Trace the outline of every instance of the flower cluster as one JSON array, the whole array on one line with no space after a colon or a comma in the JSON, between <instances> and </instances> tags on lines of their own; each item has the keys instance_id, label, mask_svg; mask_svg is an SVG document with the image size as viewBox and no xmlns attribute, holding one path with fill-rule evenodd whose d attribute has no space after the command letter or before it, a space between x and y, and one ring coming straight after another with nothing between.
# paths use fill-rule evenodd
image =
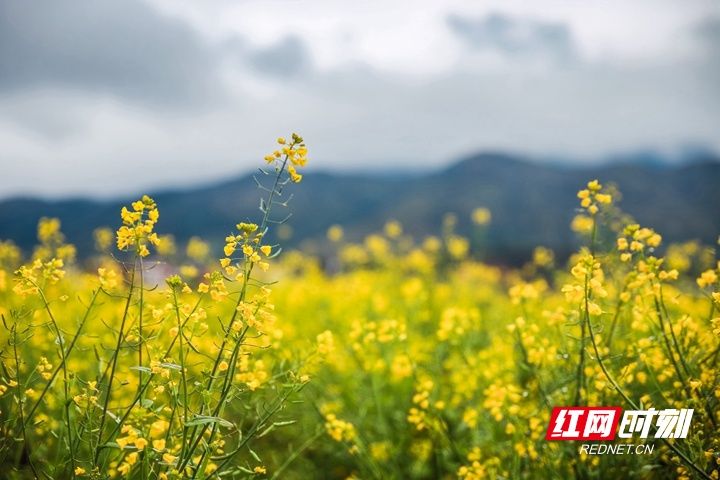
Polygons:
<instances>
[{"instance_id":1,"label":"flower cluster","mask_svg":"<svg viewBox=\"0 0 720 480\"><path fill-rule=\"evenodd\" d=\"M136 201L131 204L132 211L124 206L121 211L121 217L123 224L116 232L116 241L118 249L122 251L134 250L141 257L147 257L150 253L148 245L153 245L157 246L160 242L158 235L153 232L155 225L159 218L159 212L153 199L146 195L144 195L141 200Z\"/></svg>"},{"instance_id":2,"label":"flower cluster","mask_svg":"<svg viewBox=\"0 0 720 480\"><path fill-rule=\"evenodd\" d=\"M289 142L283 137L278 138L277 142L280 147L272 153L265 156L265 161L271 165L275 165L276 169L281 170L289 162L287 166L287 172L291 181L298 184L302 179L302 174L297 173L297 168L304 167L307 163L307 156L308 150L302 137L293 133Z\"/></svg>"},{"instance_id":3,"label":"flower cluster","mask_svg":"<svg viewBox=\"0 0 720 480\"><path fill-rule=\"evenodd\" d=\"M65 276L64 263L63 259L53 258L47 261L43 261L37 258L32 264L21 266L15 273L18 281L14 289L15 293L24 296L38 293L41 285L50 284L55 284Z\"/></svg>"},{"instance_id":4,"label":"flower cluster","mask_svg":"<svg viewBox=\"0 0 720 480\"><path fill-rule=\"evenodd\" d=\"M263 270L267 270L269 266L268 262L262 260L261 254L266 257L270 256L273 248L269 245L259 245L265 233L266 232L258 232L258 225L253 223L248 223L240 222L236 227L240 233L236 235L230 235L225 238L225 245L223 250L226 257L221 260L221 265L225 270L227 274L231 275L236 272L236 268L232 263L232 258L230 258L237 250L241 251L246 261L250 264L256 264Z\"/></svg>"},{"instance_id":5,"label":"flower cluster","mask_svg":"<svg viewBox=\"0 0 720 480\"><path fill-rule=\"evenodd\" d=\"M612 195L607 193L603 193L603 187L597 180L593 180L587 183L587 188L581 190L577 193L583 213L575 216L570 227L574 231L585 234L591 233L596 225L596 216L600 211L600 205L606 206L612 203Z\"/></svg>"},{"instance_id":6,"label":"flower cluster","mask_svg":"<svg viewBox=\"0 0 720 480\"><path fill-rule=\"evenodd\" d=\"M453 340L459 340L470 331L479 328L480 315L477 309L467 309L455 307L447 307L442 313L439 321L439 325L436 333L437 337L440 341Z\"/></svg>"},{"instance_id":7,"label":"flower cluster","mask_svg":"<svg viewBox=\"0 0 720 480\"><path fill-rule=\"evenodd\" d=\"M37 236L39 243L34 252L33 259L47 260L55 258L68 262L72 262L75 258L76 252L75 246L70 244L65 244L65 237L61 230L61 223L59 219L55 218L41 218L38 223L37 230Z\"/></svg>"},{"instance_id":8,"label":"flower cluster","mask_svg":"<svg viewBox=\"0 0 720 480\"><path fill-rule=\"evenodd\" d=\"M413 425L419 432L429 427L432 420L430 411L431 405L430 396L434 386L434 382L429 378L425 378L417 383L415 392L412 398L412 402L414 406L409 409L407 417L408 422ZM439 405L437 401L434 407L441 409L445 405L441 402Z\"/></svg>"},{"instance_id":9,"label":"flower cluster","mask_svg":"<svg viewBox=\"0 0 720 480\"><path fill-rule=\"evenodd\" d=\"M335 442L350 442L354 440L356 436L356 432L352 423L339 419L334 413L325 414L325 427L328 434Z\"/></svg>"},{"instance_id":10,"label":"flower cluster","mask_svg":"<svg viewBox=\"0 0 720 480\"><path fill-rule=\"evenodd\" d=\"M647 251L651 251L660 246L662 239L661 235L649 228L642 228L637 224L632 224L625 227L621 236L617 240L617 249L621 252L620 259L625 262L631 260L634 254L639 254L643 255Z\"/></svg>"},{"instance_id":11,"label":"flower cluster","mask_svg":"<svg viewBox=\"0 0 720 480\"><path fill-rule=\"evenodd\" d=\"M717 268L705 270L696 280L697 285L701 288L711 287L715 286L718 282L720 270L720 260L716 267Z\"/></svg>"},{"instance_id":12,"label":"flower cluster","mask_svg":"<svg viewBox=\"0 0 720 480\"><path fill-rule=\"evenodd\" d=\"M497 471L499 464L499 460L496 456L484 462L483 461L480 447L474 447L467 455L467 464L461 466L457 472L457 477L462 480L481 480L494 476L503 477L506 475L502 475Z\"/></svg>"},{"instance_id":13,"label":"flower cluster","mask_svg":"<svg viewBox=\"0 0 720 480\"><path fill-rule=\"evenodd\" d=\"M474 209L471 214L471 218L474 224L479 226L483 226L487 225L491 222L492 216L491 212L488 208L484 207L479 207Z\"/></svg>"},{"instance_id":14,"label":"flower cluster","mask_svg":"<svg viewBox=\"0 0 720 480\"><path fill-rule=\"evenodd\" d=\"M587 183L587 188L579 191L577 195L580 200L580 206L593 216L599 212L599 205L606 205L612 203L612 195L605 193L601 193L603 187L597 180L593 180Z\"/></svg>"},{"instance_id":15,"label":"flower cluster","mask_svg":"<svg viewBox=\"0 0 720 480\"><path fill-rule=\"evenodd\" d=\"M567 300L576 305L581 305L583 309L586 303L588 312L592 315L599 315L603 312L601 308L592 298L605 298L608 294L603 285L604 277L600 262L591 254L587 254L582 256L572 268L571 273L576 281L575 283L567 284L562 287L562 291L565 295Z\"/></svg>"},{"instance_id":16,"label":"flower cluster","mask_svg":"<svg viewBox=\"0 0 720 480\"><path fill-rule=\"evenodd\" d=\"M326 356L334 352L336 348L333 333L329 330L325 330L316 336L317 345L317 349L318 353L322 356Z\"/></svg>"}]
</instances>

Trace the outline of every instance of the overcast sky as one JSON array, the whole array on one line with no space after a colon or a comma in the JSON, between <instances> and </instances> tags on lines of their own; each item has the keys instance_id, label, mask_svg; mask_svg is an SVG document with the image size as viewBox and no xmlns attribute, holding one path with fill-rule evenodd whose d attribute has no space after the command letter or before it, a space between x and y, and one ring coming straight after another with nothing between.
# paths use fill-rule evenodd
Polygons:
<instances>
[{"instance_id":1,"label":"overcast sky","mask_svg":"<svg viewBox=\"0 0 720 480\"><path fill-rule=\"evenodd\" d=\"M211 181L247 172L259 164L277 136L297 131L308 140L313 167L337 169L432 168L479 149L499 149L545 157L559 155L586 162L611 153L649 148L670 151L696 145L720 150L720 5L716 0L511 1L346 1L97 0L0 0L0 197L16 194L113 196L155 188Z\"/></svg>"}]
</instances>

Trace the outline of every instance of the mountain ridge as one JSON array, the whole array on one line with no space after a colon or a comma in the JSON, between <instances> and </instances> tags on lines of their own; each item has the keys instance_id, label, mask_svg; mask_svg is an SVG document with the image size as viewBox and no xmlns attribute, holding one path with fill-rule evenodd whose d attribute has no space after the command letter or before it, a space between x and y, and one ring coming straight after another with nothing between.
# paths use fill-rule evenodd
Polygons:
<instances>
[{"instance_id":1,"label":"mountain ridge","mask_svg":"<svg viewBox=\"0 0 720 480\"><path fill-rule=\"evenodd\" d=\"M424 174L383 176L367 173L308 172L299 188L293 188L292 217L290 223L295 233L289 244L294 246L322 242L328 225L343 224L350 239L357 240L370 232L379 230L388 218L398 219L410 234L420 237L439 232L443 215L449 212L459 215L459 233L469 233L469 214L477 206L487 206L493 213L493 222L487 232L487 254L502 261L526 256L535 245L544 245L564 252L573 248L575 240L568 227L577 205L576 191L592 178L617 184L624 197L620 206L643 224L655 228L670 241L697 239L711 244L720 232L720 164L715 158L677 165L649 165L639 162L578 166L541 164L518 155L501 152L483 152L464 157L450 166ZM173 234L181 244L194 234L207 238L217 248L238 221L256 219L260 197L250 174L196 187L163 189L150 194L156 199L161 213L159 232ZM0 238L13 240L27 251L33 245L37 220L43 216L55 216L61 219L66 237L84 252L92 248L92 229L101 226L117 227L119 206L129 203L127 198L95 200L86 198L55 200L26 197L14 197L0 201Z\"/></svg>"}]
</instances>

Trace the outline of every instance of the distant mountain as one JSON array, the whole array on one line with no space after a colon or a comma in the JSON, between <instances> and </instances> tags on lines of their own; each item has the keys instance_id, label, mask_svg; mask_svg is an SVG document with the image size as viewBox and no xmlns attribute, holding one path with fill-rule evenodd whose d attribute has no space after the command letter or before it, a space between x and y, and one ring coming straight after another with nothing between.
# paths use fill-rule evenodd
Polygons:
<instances>
[{"instance_id":1,"label":"distant mountain","mask_svg":"<svg viewBox=\"0 0 720 480\"><path fill-rule=\"evenodd\" d=\"M615 183L622 192L621 207L643 224L657 229L669 242L695 238L713 244L720 232L720 162L711 156L682 165L666 165L643 158L590 167L563 166L534 163L517 156L498 153L482 153L464 159L448 168L423 175L387 175L310 172L293 192L291 226L294 232L290 244L298 245L323 240L327 228L334 223L343 225L350 239L357 239L380 228L389 217L399 220L408 232L419 237L439 232L443 215L452 212L458 214L460 232L468 232L470 211L479 206L491 208L493 220L487 234L488 253L498 260L517 261L537 245L549 246L563 253L573 248L575 239L568 227L577 206L576 192L590 179L598 178L602 183ZM249 174L230 181L200 188L150 192L159 205L161 214L158 231L173 234L181 244L194 234L210 240L219 248L223 238L238 221L258 219L259 194ZM51 201L28 198L12 198L0 202L0 238L12 239L27 251L35 242L35 226L41 216L60 217L67 239L79 246L81 252L92 249L92 229L101 226L117 227L119 207L129 200L105 201L78 199Z\"/></svg>"}]
</instances>

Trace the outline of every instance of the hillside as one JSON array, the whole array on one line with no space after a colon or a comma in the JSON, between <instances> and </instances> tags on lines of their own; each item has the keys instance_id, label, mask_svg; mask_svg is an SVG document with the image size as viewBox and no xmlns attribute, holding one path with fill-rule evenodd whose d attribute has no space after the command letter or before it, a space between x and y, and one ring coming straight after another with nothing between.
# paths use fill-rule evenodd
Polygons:
<instances>
[{"instance_id":1,"label":"hillside","mask_svg":"<svg viewBox=\"0 0 720 480\"><path fill-rule=\"evenodd\" d=\"M344 174L308 172L300 188L294 188L291 225L294 233L290 243L297 245L323 239L327 227L335 223L343 224L350 239L357 239L380 228L389 217L402 222L408 232L417 236L438 233L443 214L450 212L458 213L460 231L467 230L469 213L477 206L486 206L493 211L493 221L488 233L489 254L496 259L512 261L526 255L534 245L547 245L564 253L573 247L574 238L568 227L577 203L575 193L588 179L597 178L603 182L616 184L622 192L621 207L643 224L654 227L670 241L699 239L707 243L715 242L720 231L720 162L712 158L683 165L671 166L628 161L623 163L588 167L572 167L533 163L512 155L485 153L467 158L445 169L420 176ZM230 181L199 188L152 192L161 210L160 231L173 234L181 244L197 231L217 245L239 220L257 218L258 194L251 176L247 175ZM0 202L0 238L13 240L27 250L33 245L37 220L42 216L55 216L61 218L67 238L85 251L92 245L91 232L97 226L117 226L118 210L128 199L104 202L82 199L51 201L28 198L11 198Z\"/></svg>"}]
</instances>

